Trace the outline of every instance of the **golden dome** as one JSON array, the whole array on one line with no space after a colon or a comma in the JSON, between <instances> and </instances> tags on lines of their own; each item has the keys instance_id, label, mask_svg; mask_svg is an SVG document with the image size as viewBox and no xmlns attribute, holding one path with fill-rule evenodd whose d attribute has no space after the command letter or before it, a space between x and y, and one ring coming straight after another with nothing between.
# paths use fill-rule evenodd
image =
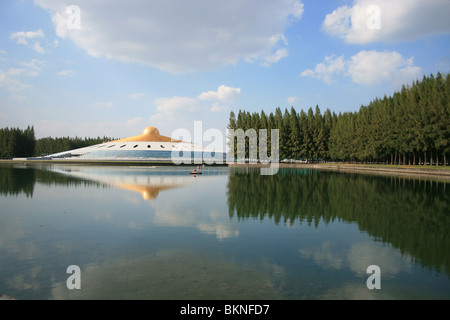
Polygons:
<instances>
[{"instance_id":1,"label":"golden dome","mask_svg":"<svg viewBox=\"0 0 450 320\"><path fill-rule=\"evenodd\" d=\"M146 127L143 131L143 135L155 136L159 136L160 134L157 128L150 126L148 127Z\"/></svg>"},{"instance_id":2,"label":"golden dome","mask_svg":"<svg viewBox=\"0 0 450 320\"><path fill-rule=\"evenodd\" d=\"M137 142L141 141L142 142L182 142L179 140L174 140L169 137L164 136L160 135L159 130L156 128L152 126L148 126L143 130L142 135L116 140L118 142L130 142L132 141Z\"/></svg>"}]
</instances>

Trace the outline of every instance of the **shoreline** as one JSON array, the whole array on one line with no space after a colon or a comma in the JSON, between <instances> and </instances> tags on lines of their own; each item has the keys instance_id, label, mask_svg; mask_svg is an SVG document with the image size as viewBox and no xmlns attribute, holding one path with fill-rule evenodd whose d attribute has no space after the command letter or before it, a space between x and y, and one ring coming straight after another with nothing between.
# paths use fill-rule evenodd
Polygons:
<instances>
[{"instance_id":1,"label":"shoreline","mask_svg":"<svg viewBox=\"0 0 450 320\"><path fill-rule=\"evenodd\" d=\"M450 169L435 167L425 168L427 167L400 166L396 167L388 165L384 166L380 165L354 164L336 163L308 164L298 164L280 163L278 168L309 169L323 170L350 173L365 173L387 175L413 176L437 178L450 181ZM228 167L267 167L267 166L259 164L232 164Z\"/></svg>"},{"instance_id":2,"label":"shoreline","mask_svg":"<svg viewBox=\"0 0 450 320\"><path fill-rule=\"evenodd\" d=\"M405 166L381 165L359 164L337 163L303 164L305 163L279 163L277 168L310 169L323 170L352 173L371 173L389 175L414 176L432 177L450 181L450 167L422 166ZM32 164L51 164L106 165L111 165L124 166L128 165L141 166L146 166L150 165L155 166L195 166L198 164L181 164L177 165L170 161L125 160L124 161L116 160L90 160L84 161L80 160L76 161L60 160L36 160L14 159L12 160L0 160L0 164L21 164L25 165ZM221 164L206 165L211 166L236 168L240 167L251 168L266 168L271 166L259 163L253 164L242 164L236 163L232 164L225 163Z\"/></svg>"}]
</instances>

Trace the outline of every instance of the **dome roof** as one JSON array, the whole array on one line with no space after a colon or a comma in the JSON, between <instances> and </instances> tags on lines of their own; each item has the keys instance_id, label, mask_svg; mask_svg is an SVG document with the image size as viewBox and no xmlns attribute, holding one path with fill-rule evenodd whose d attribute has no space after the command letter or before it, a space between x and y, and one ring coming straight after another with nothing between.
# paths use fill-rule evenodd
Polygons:
<instances>
[{"instance_id":1,"label":"dome roof","mask_svg":"<svg viewBox=\"0 0 450 320\"><path fill-rule=\"evenodd\" d=\"M159 136L160 134L157 128L156 128L152 126L148 126L150 127L146 127L143 131L143 135L148 135L150 136L155 135Z\"/></svg>"},{"instance_id":2,"label":"dome roof","mask_svg":"<svg viewBox=\"0 0 450 320\"><path fill-rule=\"evenodd\" d=\"M115 141L128 142L134 141L149 142L180 142L182 141L176 140L174 140L169 137L164 136L160 135L159 131L156 127L150 126L148 126L143 130L142 135L126 138L117 140Z\"/></svg>"}]
</instances>

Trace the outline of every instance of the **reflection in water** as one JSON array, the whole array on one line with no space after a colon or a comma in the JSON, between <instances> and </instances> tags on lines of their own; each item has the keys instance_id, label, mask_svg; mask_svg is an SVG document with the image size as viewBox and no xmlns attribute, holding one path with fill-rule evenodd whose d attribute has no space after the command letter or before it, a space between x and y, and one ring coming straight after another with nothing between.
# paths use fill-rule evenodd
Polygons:
<instances>
[{"instance_id":1,"label":"reflection in water","mask_svg":"<svg viewBox=\"0 0 450 320\"><path fill-rule=\"evenodd\" d=\"M101 265L91 264L85 267L83 274L84 281L90 285L80 291L68 291L65 282L56 283L53 287L52 292L53 299L124 299L149 299L153 300L166 299L227 299L231 296L237 299L251 299L256 295L262 299L280 299L281 295L269 273L250 270L245 272L232 261L224 261L218 256L175 250L163 250L151 255L141 256L137 259L127 259L111 260ZM174 287L172 283L178 284ZM127 270L126 274L122 270Z\"/></svg>"},{"instance_id":2,"label":"reflection in water","mask_svg":"<svg viewBox=\"0 0 450 320\"><path fill-rule=\"evenodd\" d=\"M377 241L391 244L403 254L410 255L414 262L418 262L425 267L450 274L450 205L450 196L448 182L438 182L413 178L372 176L356 174L333 173L309 170L281 169L276 176L261 176L258 170L246 168L237 168L231 173L228 185L228 197L229 215L241 219L257 218L262 220L268 218L278 224L282 221L291 225L298 221L316 225L322 222L327 224L335 221L354 222L358 224L360 230L368 233Z\"/></svg>"},{"instance_id":3,"label":"reflection in water","mask_svg":"<svg viewBox=\"0 0 450 320\"><path fill-rule=\"evenodd\" d=\"M169 167L171 168L154 166L150 167L140 166L128 167L76 165L60 165L44 166L40 167L36 166L15 165L13 166L0 166L0 195L14 195L23 194L32 197L35 184L77 186L95 185L106 187L113 187L140 192L144 200L152 200L156 199L160 191L169 190L174 188L185 187L196 182L196 175L187 174L191 171L185 168ZM206 176L224 175L229 172L221 170L206 169Z\"/></svg>"},{"instance_id":4,"label":"reflection in water","mask_svg":"<svg viewBox=\"0 0 450 320\"><path fill-rule=\"evenodd\" d=\"M98 185L98 183L77 179L69 175L63 175L46 167L31 166L23 165L15 165L13 166L0 166L0 195L6 195L4 196L25 194L28 197L32 197L36 183L38 183L49 186L52 185L77 186Z\"/></svg>"},{"instance_id":5,"label":"reflection in water","mask_svg":"<svg viewBox=\"0 0 450 320\"><path fill-rule=\"evenodd\" d=\"M194 178L187 174L188 169L169 170L156 167L118 167L108 166L104 167L78 166L59 166L50 170L53 172L58 173L82 180L92 181L102 185L140 192L144 200L152 200L156 199L160 191L168 190L179 187L184 187L196 182Z\"/></svg>"},{"instance_id":6,"label":"reflection in water","mask_svg":"<svg viewBox=\"0 0 450 320\"><path fill-rule=\"evenodd\" d=\"M0 166L0 293L21 299L348 299L449 298L449 244L448 187L445 183L414 179L337 173L308 170L282 169L274 176L261 176L258 169L207 168L202 176L194 177L188 174L189 168L52 165L38 166ZM371 291L366 288L366 267L376 263L382 267L382 291ZM66 267L73 264L80 265L82 274L82 291L69 291L66 286ZM423 273L422 266L434 272Z\"/></svg>"}]
</instances>

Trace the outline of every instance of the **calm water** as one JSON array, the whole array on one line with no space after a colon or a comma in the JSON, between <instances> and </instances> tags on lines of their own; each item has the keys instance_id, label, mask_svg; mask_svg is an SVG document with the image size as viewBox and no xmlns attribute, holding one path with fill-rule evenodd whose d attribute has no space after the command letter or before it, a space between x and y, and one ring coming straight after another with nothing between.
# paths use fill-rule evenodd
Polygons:
<instances>
[{"instance_id":1,"label":"calm water","mask_svg":"<svg viewBox=\"0 0 450 320\"><path fill-rule=\"evenodd\" d=\"M187 173L191 168L113 167L65 165L18 166L0 166L0 293L20 299L335 299L450 299L450 184L420 179L349 174L320 171L286 169L273 176L261 176L257 170L220 168L205 168L204 174L195 177ZM66 282L70 274L66 272L70 265L79 265L81 272L81 289L68 290ZM369 290L366 284L369 265L379 265L381 289Z\"/></svg>"}]
</instances>

